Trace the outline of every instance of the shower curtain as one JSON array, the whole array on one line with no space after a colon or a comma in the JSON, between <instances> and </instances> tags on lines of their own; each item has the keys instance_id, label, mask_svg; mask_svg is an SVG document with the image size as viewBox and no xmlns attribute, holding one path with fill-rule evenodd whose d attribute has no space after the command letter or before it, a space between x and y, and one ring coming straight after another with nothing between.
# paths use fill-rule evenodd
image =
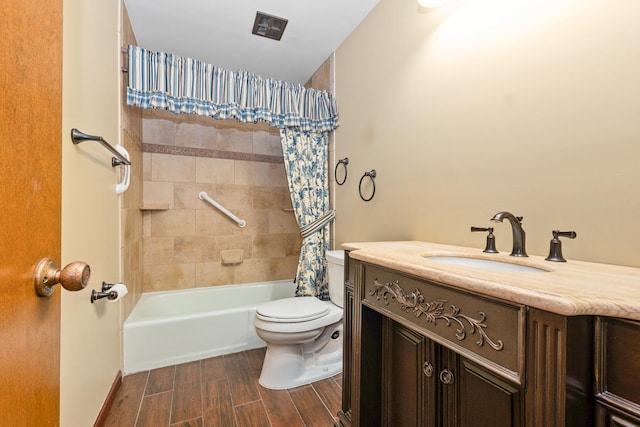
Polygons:
<instances>
[{"instance_id":1,"label":"shower curtain","mask_svg":"<svg viewBox=\"0 0 640 427\"><path fill-rule=\"evenodd\" d=\"M294 213L303 238L296 276L296 296L313 296L325 300L329 299L327 276L326 252L329 248L329 224L335 217L335 212L329 209L328 178L328 136L326 132L306 132L286 128L280 130L285 165Z\"/></svg>"}]
</instances>

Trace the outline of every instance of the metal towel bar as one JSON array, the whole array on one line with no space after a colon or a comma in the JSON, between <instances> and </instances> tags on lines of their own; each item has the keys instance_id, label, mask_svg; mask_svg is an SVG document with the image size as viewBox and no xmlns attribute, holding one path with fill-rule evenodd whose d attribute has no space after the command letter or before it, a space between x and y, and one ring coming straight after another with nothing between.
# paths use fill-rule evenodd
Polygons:
<instances>
[{"instance_id":1,"label":"metal towel bar","mask_svg":"<svg viewBox=\"0 0 640 427\"><path fill-rule=\"evenodd\" d=\"M116 158L112 158L112 166L114 167L122 165L131 165L130 161L122 154L118 151L100 136L95 136L86 134L82 132L75 128L71 129L71 138L74 144L78 144L85 141L95 141L99 142L102 146L111 152Z\"/></svg>"}]
</instances>

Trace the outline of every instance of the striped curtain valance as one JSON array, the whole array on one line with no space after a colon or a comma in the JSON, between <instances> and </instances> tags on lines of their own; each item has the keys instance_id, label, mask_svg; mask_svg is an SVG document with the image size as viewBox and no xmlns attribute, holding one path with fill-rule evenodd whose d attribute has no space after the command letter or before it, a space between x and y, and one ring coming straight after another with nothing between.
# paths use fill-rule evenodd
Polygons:
<instances>
[{"instance_id":1,"label":"striped curtain valance","mask_svg":"<svg viewBox=\"0 0 640 427\"><path fill-rule=\"evenodd\" d=\"M280 129L292 128L304 131L324 132L334 130L338 125L337 104L332 94L300 85L258 76L250 72L226 70L203 62L166 53L150 51L137 46L128 46L128 76L127 105L148 109L154 108L165 109L177 114L182 113L208 116L218 119L235 119L243 123L262 121Z\"/></svg>"}]
</instances>

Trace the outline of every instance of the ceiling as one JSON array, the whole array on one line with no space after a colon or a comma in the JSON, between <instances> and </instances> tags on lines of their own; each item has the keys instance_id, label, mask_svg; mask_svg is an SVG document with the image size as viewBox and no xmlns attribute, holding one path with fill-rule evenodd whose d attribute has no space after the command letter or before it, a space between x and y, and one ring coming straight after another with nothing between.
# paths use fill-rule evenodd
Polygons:
<instances>
[{"instance_id":1,"label":"ceiling","mask_svg":"<svg viewBox=\"0 0 640 427\"><path fill-rule=\"evenodd\" d=\"M155 0L124 0L138 44L145 49L165 52L200 60L225 69L248 71L264 77L304 84L319 67L366 16L380 0ZM252 30L257 11L289 20L280 41L253 35Z\"/></svg>"}]
</instances>

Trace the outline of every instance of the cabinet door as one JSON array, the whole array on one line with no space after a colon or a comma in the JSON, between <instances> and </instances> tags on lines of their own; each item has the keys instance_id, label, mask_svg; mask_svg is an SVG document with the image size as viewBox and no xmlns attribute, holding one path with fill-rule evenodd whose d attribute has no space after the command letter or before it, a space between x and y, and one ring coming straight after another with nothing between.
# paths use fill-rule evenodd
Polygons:
<instances>
[{"instance_id":1,"label":"cabinet door","mask_svg":"<svg viewBox=\"0 0 640 427\"><path fill-rule=\"evenodd\" d=\"M519 426L523 425L522 408L523 393L517 388L484 369L463 358L457 377L459 395L457 401L459 417L459 427L486 427Z\"/></svg>"},{"instance_id":2,"label":"cabinet door","mask_svg":"<svg viewBox=\"0 0 640 427\"><path fill-rule=\"evenodd\" d=\"M640 389L638 385L637 374L640 370L640 354L637 350L640 346L640 322L606 318L599 318L597 324L596 365L598 398L627 412L633 413L640 417Z\"/></svg>"},{"instance_id":3,"label":"cabinet door","mask_svg":"<svg viewBox=\"0 0 640 427\"><path fill-rule=\"evenodd\" d=\"M410 330L398 323L387 320L383 334L383 409L383 420L382 425L396 427L415 427L420 426L435 427L437 414L436 403L437 369L438 363L436 359L435 344L430 340Z\"/></svg>"},{"instance_id":4,"label":"cabinet door","mask_svg":"<svg viewBox=\"0 0 640 427\"><path fill-rule=\"evenodd\" d=\"M598 403L596 406L596 427L640 427L640 419L624 413L604 403Z\"/></svg>"}]
</instances>

